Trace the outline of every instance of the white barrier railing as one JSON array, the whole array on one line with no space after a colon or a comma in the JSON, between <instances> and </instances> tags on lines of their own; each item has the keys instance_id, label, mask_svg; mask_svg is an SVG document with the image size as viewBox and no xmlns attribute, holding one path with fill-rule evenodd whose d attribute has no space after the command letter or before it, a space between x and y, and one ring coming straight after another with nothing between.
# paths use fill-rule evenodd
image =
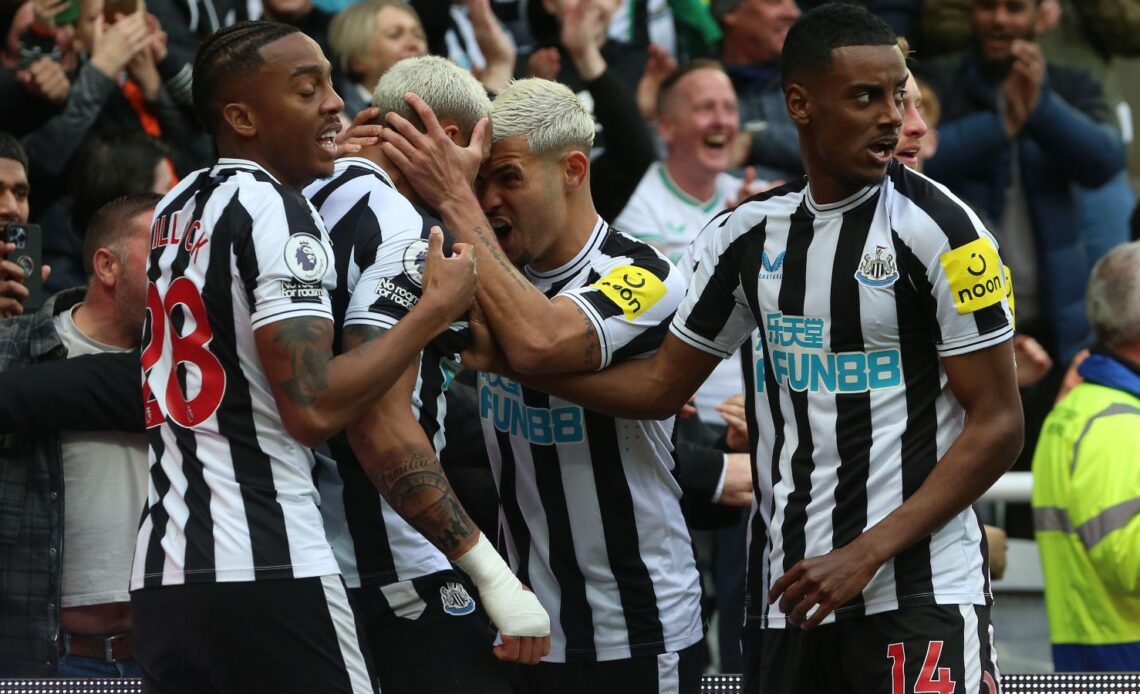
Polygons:
<instances>
[{"instance_id":1,"label":"white barrier railing","mask_svg":"<svg viewBox=\"0 0 1140 694\"><path fill-rule=\"evenodd\" d=\"M1030 502L1032 490L1032 472L1006 472L982 497L982 501Z\"/></svg>"}]
</instances>

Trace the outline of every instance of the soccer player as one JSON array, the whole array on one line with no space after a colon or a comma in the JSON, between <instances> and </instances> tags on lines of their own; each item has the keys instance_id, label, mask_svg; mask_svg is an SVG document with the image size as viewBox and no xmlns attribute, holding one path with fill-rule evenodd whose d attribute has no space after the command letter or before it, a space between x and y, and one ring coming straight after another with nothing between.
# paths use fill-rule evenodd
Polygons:
<instances>
[{"instance_id":1,"label":"soccer player","mask_svg":"<svg viewBox=\"0 0 1140 694\"><path fill-rule=\"evenodd\" d=\"M889 27L862 8L830 3L804 15L789 33L781 62L787 108L798 129L807 179L761 194L716 218L691 284L659 350L649 358L628 361L597 374L523 378L534 385L600 412L627 417L668 417L680 407L714 367L759 328L753 359L744 361L757 490L749 551L744 642L745 692L922 691L997 691L998 676L989 623L990 596L982 530L969 505L1010 466L1021 446L1023 432L1010 343L1012 332L1000 260L993 240L974 214L942 187L891 159L899 134L907 68Z\"/></svg>"},{"instance_id":2,"label":"soccer player","mask_svg":"<svg viewBox=\"0 0 1140 694\"><path fill-rule=\"evenodd\" d=\"M458 503L439 467L436 454L445 446L446 390L458 368L456 357L469 341L466 322L460 322L431 343L406 368L399 381L347 430L350 449L339 436L330 441L336 464L320 466L317 478L326 526L372 652L382 692L458 692L473 694L510 691L504 672L492 655L493 634L448 558L475 577L481 601L502 630L504 643L494 651L503 659L534 663L549 650L549 620L533 594L524 589ZM338 266L337 285L332 294L333 313L344 326L343 348L349 350L375 339L405 318L422 297L419 259L427 247L428 230L439 222L403 196L389 171L399 174L376 145L369 145L356 156L339 158L332 177L314 182L303 191L326 221ZM481 84L468 72L442 57L426 56L398 61L380 79L372 100L382 116L391 111L414 116L403 95L412 89L435 107L448 132L465 146L478 119L490 116L491 104ZM453 512L456 522L433 535L439 524L423 522L424 515ZM418 486L401 485L391 471L416 468ZM434 503L424 509L423 488L431 489ZM396 511L429 534L430 543ZM487 583L486 576L504 583L499 587ZM392 501L391 505L373 488L373 483Z\"/></svg>"},{"instance_id":3,"label":"soccer player","mask_svg":"<svg viewBox=\"0 0 1140 694\"><path fill-rule=\"evenodd\" d=\"M700 612L700 588L691 543L681 512L669 443L671 423L607 417L494 374L481 374L477 389L486 443L500 493L500 532L513 568L534 591L552 617L551 652L536 668L520 669L520 692L698 692L703 631ZM542 79L513 82L493 103L494 136L490 159L482 166L482 129L465 149L453 144L421 99L408 95L427 133L390 113L382 150L424 199L437 209L457 239L474 243L482 267L477 297L484 317L520 372L557 373L596 369L650 353L660 341L684 288L678 272L658 251L611 228L595 211L590 192L589 154L594 134L593 121L569 88ZM477 197L467 184L478 170Z\"/></svg>"},{"instance_id":4,"label":"soccer player","mask_svg":"<svg viewBox=\"0 0 1140 694\"><path fill-rule=\"evenodd\" d=\"M331 87L329 64L314 41L291 26L261 22L238 24L216 33L200 47L194 67L194 101L221 157L213 168L192 173L160 202L152 228L147 321L143 337L144 396L151 451L149 499L140 525L131 582L136 652L147 692L372 692L374 688L343 583L323 529L312 475L314 446L359 417L395 383L420 350L470 304L474 282L473 256L459 248L451 259L441 257L442 235L433 232L421 281L425 291L416 308L382 337L339 357L332 357L333 326L328 293L335 281L331 248L320 218L299 193L304 184L332 173L341 101Z\"/></svg>"}]
</instances>

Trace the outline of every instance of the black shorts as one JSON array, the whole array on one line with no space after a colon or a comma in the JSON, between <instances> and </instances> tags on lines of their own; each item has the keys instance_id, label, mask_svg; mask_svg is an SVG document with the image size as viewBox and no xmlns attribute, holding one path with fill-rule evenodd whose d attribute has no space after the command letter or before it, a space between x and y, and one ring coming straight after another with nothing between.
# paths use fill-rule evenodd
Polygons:
<instances>
[{"instance_id":1,"label":"black shorts","mask_svg":"<svg viewBox=\"0 0 1140 694\"><path fill-rule=\"evenodd\" d=\"M421 694L427 692L443 694L510 694L506 668L493 654L496 631L472 597L473 592L456 572L444 571L426 576L381 587L365 587L351 590L360 623L370 647L382 694Z\"/></svg>"},{"instance_id":2,"label":"black shorts","mask_svg":"<svg viewBox=\"0 0 1140 694\"><path fill-rule=\"evenodd\" d=\"M534 666L514 665L515 694L698 694L704 663L705 644L703 640L678 652L641 656L625 659L599 662L569 663L542 662Z\"/></svg>"},{"instance_id":3,"label":"black shorts","mask_svg":"<svg viewBox=\"0 0 1140 694\"><path fill-rule=\"evenodd\" d=\"M795 627L769 630L746 626L742 639L744 663L744 694L783 694L827 692L837 694L898 694L917 692L934 694L956 692L998 694L999 675L987 607L971 605L935 605L908 608L824 625L807 632Z\"/></svg>"},{"instance_id":4,"label":"black shorts","mask_svg":"<svg viewBox=\"0 0 1140 694\"><path fill-rule=\"evenodd\" d=\"M374 694L375 686L369 656L361 647L361 637L340 575L308 578L222 583L203 583L142 589L131 593L134 654L143 671L143 691L149 694L292 694Z\"/></svg>"}]
</instances>

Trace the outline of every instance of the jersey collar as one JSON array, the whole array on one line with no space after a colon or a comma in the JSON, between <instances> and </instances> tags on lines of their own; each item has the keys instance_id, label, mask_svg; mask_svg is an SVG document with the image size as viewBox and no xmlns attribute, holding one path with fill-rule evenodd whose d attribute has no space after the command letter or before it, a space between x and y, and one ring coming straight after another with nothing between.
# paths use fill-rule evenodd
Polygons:
<instances>
[{"instance_id":1,"label":"jersey collar","mask_svg":"<svg viewBox=\"0 0 1140 694\"><path fill-rule=\"evenodd\" d=\"M610 226L598 215L594 228L586 242L576 255L568 262L562 266L546 272L540 272L533 270L528 266L524 267L524 272L534 284L547 283L554 283L572 276L578 273L588 264L590 256L600 247Z\"/></svg>"},{"instance_id":2,"label":"jersey collar","mask_svg":"<svg viewBox=\"0 0 1140 694\"><path fill-rule=\"evenodd\" d=\"M856 208L872 197L879 190L879 184L868 186L847 198L833 203L823 204L818 203L814 200L809 183L806 187L805 202L809 212L817 218L829 218L843 215L847 212Z\"/></svg>"},{"instance_id":3,"label":"jersey collar","mask_svg":"<svg viewBox=\"0 0 1140 694\"><path fill-rule=\"evenodd\" d=\"M390 176L384 169L374 162L366 158L354 156L339 158L335 165L334 176L338 175L351 165L359 166L367 169L382 179L386 184L395 189L396 187Z\"/></svg>"},{"instance_id":4,"label":"jersey collar","mask_svg":"<svg viewBox=\"0 0 1140 694\"><path fill-rule=\"evenodd\" d=\"M227 157L220 157L210 172L211 176L215 176L222 170L229 170L236 169L257 171L261 171L271 178L274 182L280 184L280 181L261 165L251 160Z\"/></svg>"}]
</instances>

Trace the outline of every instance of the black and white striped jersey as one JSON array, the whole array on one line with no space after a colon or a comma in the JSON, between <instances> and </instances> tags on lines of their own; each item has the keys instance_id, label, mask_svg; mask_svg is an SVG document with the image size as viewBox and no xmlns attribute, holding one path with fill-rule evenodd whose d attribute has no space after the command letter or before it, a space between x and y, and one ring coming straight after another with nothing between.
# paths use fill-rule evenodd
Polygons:
<instances>
[{"instance_id":1,"label":"black and white striped jersey","mask_svg":"<svg viewBox=\"0 0 1140 694\"><path fill-rule=\"evenodd\" d=\"M690 539L679 505L681 492L673 476L670 437L672 422L623 420L604 416L494 374L479 374L479 408L490 459L500 493L500 540L518 577L532 588L551 617L551 653L545 660L556 662L606 661L679 650L702 639L699 580ZM652 247L613 230L599 218L587 243L569 263L545 274L526 270L527 277L548 297L563 296L575 302L593 324L602 345L602 366L656 351L685 288L678 271Z\"/></svg>"},{"instance_id":2,"label":"black and white striped jersey","mask_svg":"<svg viewBox=\"0 0 1140 694\"><path fill-rule=\"evenodd\" d=\"M817 205L803 181L759 195L710 222L708 239L690 288L670 327L675 335L691 346L726 358L760 327L744 365L748 411L753 427L755 504L751 523L745 620L761 626L783 628L785 616L765 599L771 584L798 561L843 546L890 513L915 492L960 433L966 416L951 393L941 359L996 345L1012 336L1006 277L992 237L973 212L940 185L893 162L882 182L836 204ZM858 596L826 619L830 621L922 604L980 604L990 601L980 524L969 508L923 540L885 564Z\"/></svg>"},{"instance_id":3,"label":"black and white striped jersey","mask_svg":"<svg viewBox=\"0 0 1140 694\"><path fill-rule=\"evenodd\" d=\"M388 174L370 160L352 157L338 160L332 177L312 183L303 191L325 220L333 245L338 281L331 298L339 337L342 325L367 325L387 330L410 311L422 294L420 281L430 228L440 222L420 211L397 191ZM318 455L317 480L327 535L348 586L381 585L452 569L446 557L393 510L368 479L343 435L329 441L334 460ZM437 453L444 447L445 391L457 369L456 356L470 337L466 322L458 322L424 349L410 406Z\"/></svg>"},{"instance_id":4,"label":"black and white striped jersey","mask_svg":"<svg viewBox=\"0 0 1140 694\"><path fill-rule=\"evenodd\" d=\"M304 317L332 319L329 294L335 283L331 246L320 218L300 193L283 186L255 162L221 158L213 168L194 172L159 202L152 227L146 323L143 338L144 397L150 446L150 485L136 545L131 589L196 582L220 582L312 577L339 572L325 536L312 477L313 457L309 449L293 440L284 428L254 342L254 331L278 321Z\"/></svg>"}]
</instances>

